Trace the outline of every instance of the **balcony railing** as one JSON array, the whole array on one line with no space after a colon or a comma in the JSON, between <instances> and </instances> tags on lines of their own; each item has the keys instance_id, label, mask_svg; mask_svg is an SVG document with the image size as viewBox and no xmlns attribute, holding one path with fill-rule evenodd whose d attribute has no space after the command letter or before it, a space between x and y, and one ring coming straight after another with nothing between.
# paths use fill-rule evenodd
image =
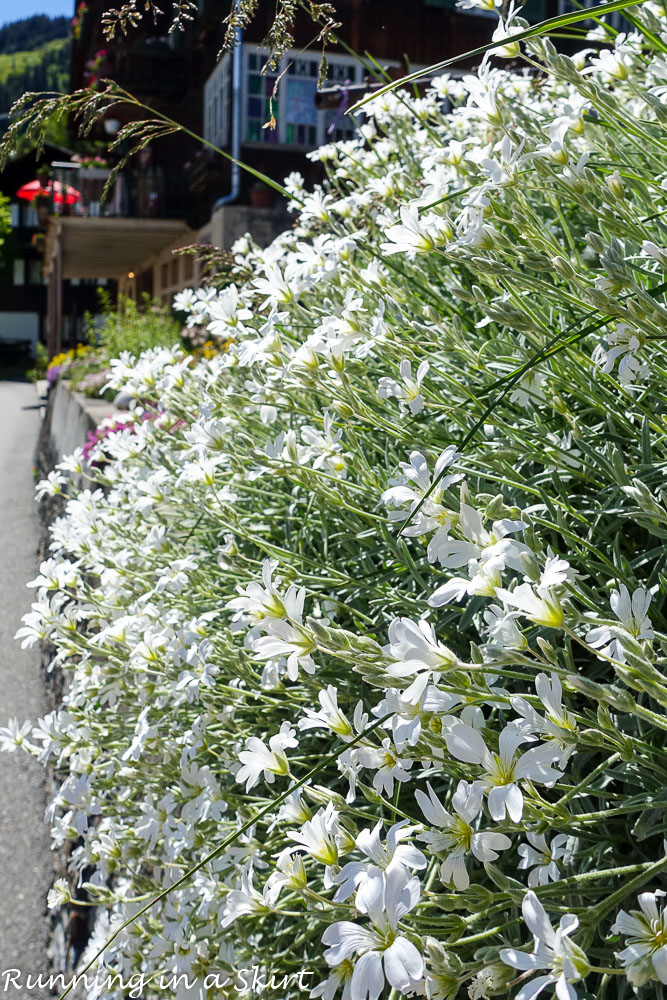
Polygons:
<instances>
[{"instance_id":1,"label":"balcony railing","mask_svg":"<svg viewBox=\"0 0 667 1000\"><path fill-rule=\"evenodd\" d=\"M54 167L53 173L64 189L66 185L75 189L81 197L71 204L55 197L52 207L52 214L70 216L184 219L187 205L187 179L183 172L158 168L134 171L125 170L120 172L114 180L110 191L103 202L102 197L110 173L110 169L84 168L75 170Z\"/></svg>"}]
</instances>

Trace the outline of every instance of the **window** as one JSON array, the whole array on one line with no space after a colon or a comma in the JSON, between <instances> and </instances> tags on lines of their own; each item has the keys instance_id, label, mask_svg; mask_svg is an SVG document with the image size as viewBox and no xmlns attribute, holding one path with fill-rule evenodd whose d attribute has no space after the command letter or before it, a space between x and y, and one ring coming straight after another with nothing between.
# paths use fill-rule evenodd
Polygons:
<instances>
[{"instance_id":1,"label":"window","mask_svg":"<svg viewBox=\"0 0 667 1000\"><path fill-rule=\"evenodd\" d=\"M39 221L36 209L31 205L29 204L21 207L21 224L26 227L31 228L39 228Z\"/></svg>"},{"instance_id":2,"label":"window","mask_svg":"<svg viewBox=\"0 0 667 1000\"><path fill-rule=\"evenodd\" d=\"M12 228L17 228L20 224L20 207L18 203L14 202L10 206L10 221Z\"/></svg>"},{"instance_id":3,"label":"window","mask_svg":"<svg viewBox=\"0 0 667 1000\"><path fill-rule=\"evenodd\" d=\"M218 63L208 79L204 88L204 138L218 148L224 148L229 142L229 136L231 107L231 73L232 57L231 53L226 53Z\"/></svg>"},{"instance_id":4,"label":"window","mask_svg":"<svg viewBox=\"0 0 667 1000\"><path fill-rule=\"evenodd\" d=\"M16 286L21 286L25 284L25 262L23 258L16 258L13 263L13 284Z\"/></svg>"},{"instance_id":5,"label":"window","mask_svg":"<svg viewBox=\"0 0 667 1000\"><path fill-rule=\"evenodd\" d=\"M243 141L247 143L279 144L303 148L313 148L325 142L353 137L355 131L349 119L339 110L320 111L314 106L320 68L320 57L289 52L282 61L279 69L261 73L268 60L269 50L247 44L243 49L244 71L243 108L244 112ZM350 57L328 54L327 82L331 85L362 82L365 70L360 63ZM277 128L264 128L272 113L276 121ZM271 100L278 75L283 72L275 99Z\"/></svg>"},{"instance_id":6,"label":"window","mask_svg":"<svg viewBox=\"0 0 667 1000\"><path fill-rule=\"evenodd\" d=\"M28 262L28 284L33 285L39 285L43 284L43 266L41 260L37 259L30 259Z\"/></svg>"},{"instance_id":7,"label":"window","mask_svg":"<svg viewBox=\"0 0 667 1000\"><path fill-rule=\"evenodd\" d=\"M245 127L243 137L244 141L274 143L278 142L278 129L262 128L270 119L272 107L271 98L277 78L277 73L271 71L262 76L262 70L268 59L268 54L257 51L247 51L244 46L244 88L243 101L245 112ZM278 99L273 104L273 114L278 119Z\"/></svg>"}]
</instances>

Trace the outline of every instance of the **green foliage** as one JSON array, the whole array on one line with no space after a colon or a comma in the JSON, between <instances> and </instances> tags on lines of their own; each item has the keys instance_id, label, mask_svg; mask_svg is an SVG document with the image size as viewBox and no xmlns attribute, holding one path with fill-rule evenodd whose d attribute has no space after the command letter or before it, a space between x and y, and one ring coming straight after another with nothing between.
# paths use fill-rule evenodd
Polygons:
<instances>
[{"instance_id":1,"label":"green foliage","mask_svg":"<svg viewBox=\"0 0 667 1000\"><path fill-rule=\"evenodd\" d=\"M69 71L71 47L71 40L61 38L45 42L37 47L22 51L0 54L0 110L8 111L16 100L26 92L34 91L67 92L69 84Z\"/></svg>"},{"instance_id":2,"label":"green foliage","mask_svg":"<svg viewBox=\"0 0 667 1000\"><path fill-rule=\"evenodd\" d=\"M45 14L39 14L34 16L14 21L0 28L0 54L25 51L38 48L46 43L56 39L66 39L70 30L70 20L67 16L51 17Z\"/></svg>"},{"instance_id":3,"label":"green foliage","mask_svg":"<svg viewBox=\"0 0 667 1000\"><path fill-rule=\"evenodd\" d=\"M8 197L0 194L0 267L5 263L6 253L6 238L11 232L10 201Z\"/></svg>"},{"instance_id":4,"label":"green foliage","mask_svg":"<svg viewBox=\"0 0 667 1000\"><path fill-rule=\"evenodd\" d=\"M34 382L45 379L48 363L48 354L45 346L39 341L36 346L36 357L34 367L26 372L26 376L29 381Z\"/></svg>"},{"instance_id":5,"label":"green foliage","mask_svg":"<svg viewBox=\"0 0 667 1000\"><path fill-rule=\"evenodd\" d=\"M88 323L88 335L92 343L96 342L104 348L109 357L118 357L122 352L127 351L136 356L142 352L157 347L172 347L176 344L180 344L180 325L170 314L168 308L160 301L145 294L139 304L124 296L120 297L117 309L112 308L107 293L101 293L104 316L102 325L94 328Z\"/></svg>"}]
</instances>

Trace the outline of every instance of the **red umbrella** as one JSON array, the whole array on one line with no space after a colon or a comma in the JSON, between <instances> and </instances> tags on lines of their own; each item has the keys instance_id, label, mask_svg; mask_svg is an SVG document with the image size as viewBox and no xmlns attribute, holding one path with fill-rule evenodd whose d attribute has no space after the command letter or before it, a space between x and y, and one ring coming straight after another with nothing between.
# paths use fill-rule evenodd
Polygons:
<instances>
[{"instance_id":1,"label":"red umbrella","mask_svg":"<svg viewBox=\"0 0 667 1000\"><path fill-rule=\"evenodd\" d=\"M49 181L47 185L43 186L39 180L34 180L23 185L16 193L17 197L31 202L36 196L49 196L53 193L53 199L54 203L59 204L73 205L81 201L82 196L80 192L74 188L68 185L64 186L57 180L55 182Z\"/></svg>"}]
</instances>

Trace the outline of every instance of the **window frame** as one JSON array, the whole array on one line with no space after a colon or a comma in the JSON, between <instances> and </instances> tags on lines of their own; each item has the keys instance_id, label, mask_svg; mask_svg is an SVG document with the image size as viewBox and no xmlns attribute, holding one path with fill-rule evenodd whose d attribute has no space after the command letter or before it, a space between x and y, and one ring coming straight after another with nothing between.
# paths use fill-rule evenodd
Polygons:
<instances>
[{"instance_id":1,"label":"window frame","mask_svg":"<svg viewBox=\"0 0 667 1000\"><path fill-rule=\"evenodd\" d=\"M13 287L24 287L26 284L27 271L25 258L22 256L16 256L13 261L13 266L12 281Z\"/></svg>"},{"instance_id":2,"label":"window frame","mask_svg":"<svg viewBox=\"0 0 667 1000\"><path fill-rule=\"evenodd\" d=\"M252 43L244 43L242 55L242 94L241 98L242 118L242 144L253 148L272 149L293 149L304 151L314 149L329 142L351 136L339 134L328 135L328 128L335 119L336 111L316 109L315 114L315 136L313 142L288 141L287 127L298 123L288 121L289 80L304 79L314 80L317 87L317 78L309 75L289 74L288 68L292 63L296 65L301 61L315 61L319 68L320 60L319 56L290 49L283 58L278 69L271 71L270 75L273 79L283 73L273 105L277 126L277 138L270 140L257 140L248 138L248 120L259 121L254 115L251 119L248 113L248 99L256 96L261 100L267 100L266 95L255 95L250 93L249 84L250 75L260 75L260 67L251 68L250 63L251 56L268 58L269 51L267 47ZM351 84L362 83L366 70L364 65L350 56L337 53L327 53L327 62L330 67L343 66L354 71L350 79ZM355 129L349 128L344 132L352 133Z\"/></svg>"},{"instance_id":3,"label":"window frame","mask_svg":"<svg viewBox=\"0 0 667 1000\"><path fill-rule=\"evenodd\" d=\"M227 51L216 65L204 84L204 140L223 150L229 143L230 139L231 96L232 54Z\"/></svg>"}]
</instances>

